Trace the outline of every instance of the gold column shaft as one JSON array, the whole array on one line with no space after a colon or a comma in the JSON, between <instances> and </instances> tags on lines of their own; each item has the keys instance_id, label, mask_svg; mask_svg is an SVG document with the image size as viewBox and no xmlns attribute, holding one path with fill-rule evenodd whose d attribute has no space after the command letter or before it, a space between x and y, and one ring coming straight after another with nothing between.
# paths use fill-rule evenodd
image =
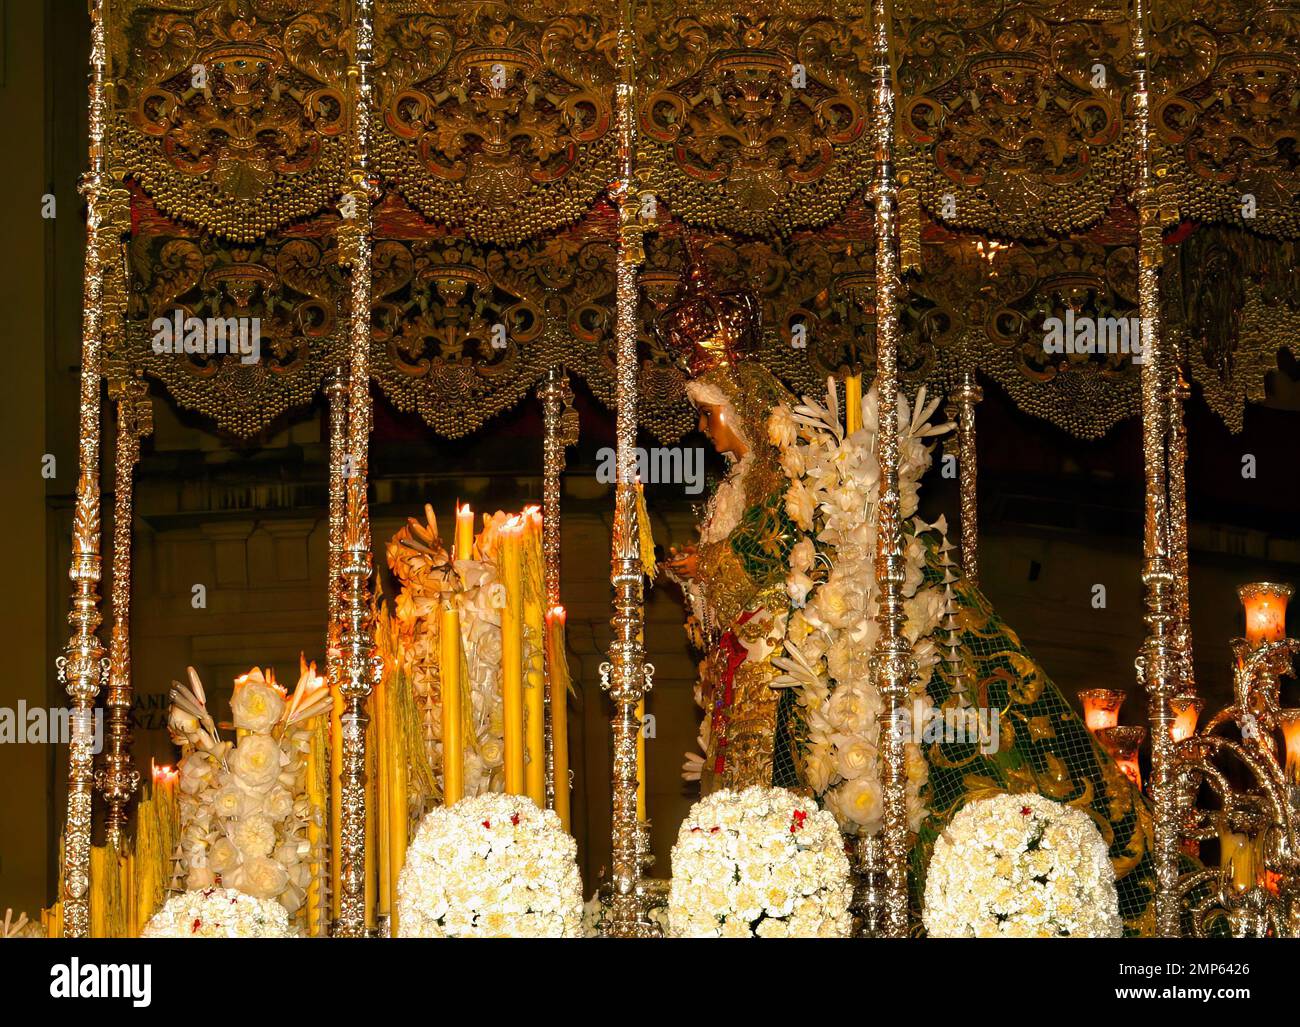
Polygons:
<instances>
[{"instance_id":1,"label":"gold column shaft","mask_svg":"<svg viewBox=\"0 0 1300 1027\"><path fill-rule=\"evenodd\" d=\"M347 538L347 500L345 472L347 445L348 370L343 365L332 372L325 386L329 415L329 466L327 602L326 671L331 694L341 694L344 669L342 643L344 596L343 570ZM336 910L341 894L341 846L333 846L333 829L326 834L331 846L328 856L328 885L332 891L325 898L325 909ZM331 821L341 817L340 795L331 783L329 816Z\"/></svg>"},{"instance_id":2,"label":"gold column shaft","mask_svg":"<svg viewBox=\"0 0 1300 1027\"><path fill-rule=\"evenodd\" d=\"M383 672L375 644L370 588L372 557L367 493L368 475L368 444L372 421L370 393L370 339L372 287L371 246L373 193L368 157L371 104L370 70L373 44L373 0L355 0L352 61L348 69L354 149L349 188L343 197L346 217L340 228L340 255L349 269L350 296L347 449L343 471L346 481L346 541L342 573L346 586L340 635L342 667L340 690L343 696L340 834L340 911L336 934L346 937L365 936L366 820L366 729L369 719L365 704Z\"/></svg>"},{"instance_id":3,"label":"gold column shaft","mask_svg":"<svg viewBox=\"0 0 1300 1027\"><path fill-rule=\"evenodd\" d=\"M1175 632L1178 655L1178 695L1195 693L1195 680L1190 613L1188 536L1186 489L1187 437L1184 413L1186 401L1190 398L1190 388L1180 372L1175 371L1173 385L1169 393L1170 417L1169 468L1170 528L1171 549L1174 566L1175 603L1177 620Z\"/></svg>"},{"instance_id":4,"label":"gold column shaft","mask_svg":"<svg viewBox=\"0 0 1300 1027\"><path fill-rule=\"evenodd\" d=\"M573 398L565 370L556 367L550 369L539 394L542 401L544 422L543 469L543 563L545 606L547 611L560 604L561 494L561 477L566 461L565 449L575 441L566 430L565 409ZM545 750L546 808L555 809L555 764L553 719L555 715L551 699L552 666L549 645L544 645L545 659L544 672Z\"/></svg>"},{"instance_id":5,"label":"gold column shaft","mask_svg":"<svg viewBox=\"0 0 1300 1027\"><path fill-rule=\"evenodd\" d=\"M102 356L104 253L102 194L108 189L105 144L107 113L107 55L103 0L92 0L89 102L89 170L79 185L88 207L83 293L81 369L79 407L79 460L70 572L73 587L69 619L71 634L63 655L57 660L58 676L70 697L72 735L69 748L68 790L64 833L62 910L65 937L87 938L90 930L89 898L93 771L93 708L108 666L97 630L102 620L98 588L101 577L100 466L100 377Z\"/></svg>"},{"instance_id":6,"label":"gold column shaft","mask_svg":"<svg viewBox=\"0 0 1300 1027\"><path fill-rule=\"evenodd\" d=\"M964 358L958 385L953 394L958 426L958 445L961 546L962 569L968 581L977 588L979 583L978 489L977 466L976 407L983 397L973 369L968 364L969 358Z\"/></svg>"},{"instance_id":7,"label":"gold column shaft","mask_svg":"<svg viewBox=\"0 0 1300 1027\"><path fill-rule=\"evenodd\" d=\"M1152 759L1150 789L1154 810L1153 854L1156 871L1156 926L1160 936L1176 937L1180 932L1177 886L1179 830L1175 774L1176 752L1170 731L1173 721L1172 701L1177 689L1177 657L1175 649L1175 582L1169 551L1169 519L1167 459L1170 383L1168 364L1160 328L1159 271L1163 261L1163 244L1152 162L1145 0L1135 0L1133 38L1136 88L1134 102L1138 154L1136 200L1139 219L1138 283L1140 320L1145 344L1141 376L1146 503L1143 575L1147 637L1137 663L1148 698Z\"/></svg>"},{"instance_id":8,"label":"gold column shaft","mask_svg":"<svg viewBox=\"0 0 1300 1027\"><path fill-rule=\"evenodd\" d=\"M904 620L902 591L904 572L899 476L900 453L896 406L899 388L897 296L900 284L897 244L896 189L893 177L894 103L890 49L889 5L886 0L873 0L873 60L875 85L873 119L875 174L871 189L874 208L877 378L880 411L876 450L880 467L876 560L879 636L871 661L872 676L886 705L886 735L883 750L884 847L886 882L883 922L886 936L903 937L908 931L906 756L901 729L914 663L903 629Z\"/></svg>"},{"instance_id":9,"label":"gold column shaft","mask_svg":"<svg viewBox=\"0 0 1300 1027\"><path fill-rule=\"evenodd\" d=\"M617 43L621 80L616 87L616 130L619 148L620 179L610 190L619 210L620 230L616 272L616 479L611 582L614 591L610 660L601 667L603 682L616 706L613 718L612 833L612 893L607 934L611 937L635 937L645 933L640 906L639 884L642 871L637 812L637 736L640 728L635 709L648 687L648 666L645 661L643 587L636 514L636 484L637 381L636 326L639 266L643 258L642 235L637 210L634 45L630 4L624 3Z\"/></svg>"},{"instance_id":10,"label":"gold column shaft","mask_svg":"<svg viewBox=\"0 0 1300 1027\"><path fill-rule=\"evenodd\" d=\"M133 699L130 642L130 623L134 494L134 476L140 454L140 439L153 428L145 384L130 375L110 384L110 394L116 399L117 417L114 475L114 509L111 598L113 625L110 647L108 688L105 698L106 723L104 764L95 781L107 803L106 831L108 842L122 852L127 816L126 808L141 779L132 764L131 710Z\"/></svg>"}]
</instances>

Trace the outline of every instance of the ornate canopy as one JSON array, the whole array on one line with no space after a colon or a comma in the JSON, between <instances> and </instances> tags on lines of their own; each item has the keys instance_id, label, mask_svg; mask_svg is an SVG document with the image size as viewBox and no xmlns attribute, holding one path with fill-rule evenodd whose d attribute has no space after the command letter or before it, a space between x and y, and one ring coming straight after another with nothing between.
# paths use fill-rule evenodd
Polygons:
<instances>
[{"instance_id":1,"label":"ornate canopy","mask_svg":"<svg viewBox=\"0 0 1300 1027\"><path fill-rule=\"evenodd\" d=\"M612 402L615 217L607 192L617 173L612 124L617 8L607 0L378 0L376 5L374 161L380 187L373 246L373 377L388 399L448 437L467 434L515 403L554 365L571 369L605 402ZM308 404L331 367L343 362L348 299L336 244L346 177L348 0L112 0L109 39L113 83L109 165L130 191L120 210L130 300L109 337L115 367L138 369L227 432L252 436L290 409ZM1137 316L1129 10L1116 0L1019 3L898 0L894 3L902 254L906 276L902 365L906 382L946 385L959 367L976 367L1025 409L1086 438L1139 411L1138 370L1128 355L1045 355L1041 323L1067 308L1102 318ZM797 390L846 366L872 368L874 348L872 216L865 188L872 175L869 7L785 0L729 5L693 0L637 6L638 98L642 210L655 220L641 276L644 326L672 295L686 259L685 234L721 283L749 283L761 300L765 331L759 359ZM1153 112L1167 257L1164 266L1165 326L1208 402L1234 428L1300 325L1295 249L1300 221L1300 3L1162 0L1152 14ZM260 317L263 360L154 354L151 322L179 308L199 317ZM692 423L680 373L646 327L640 340L640 421L664 439L679 436Z\"/></svg>"}]
</instances>

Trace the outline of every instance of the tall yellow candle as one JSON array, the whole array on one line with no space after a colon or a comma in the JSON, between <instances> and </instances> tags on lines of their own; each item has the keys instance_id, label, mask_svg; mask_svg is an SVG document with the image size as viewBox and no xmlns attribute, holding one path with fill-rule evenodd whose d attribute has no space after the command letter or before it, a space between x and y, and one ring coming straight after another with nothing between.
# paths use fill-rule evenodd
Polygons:
<instances>
[{"instance_id":1,"label":"tall yellow candle","mask_svg":"<svg viewBox=\"0 0 1300 1027\"><path fill-rule=\"evenodd\" d=\"M377 927L378 901L378 826L377 822L378 790L377 728L373 718L366 726L367 743L366 748L366 777L365 856L365 918L367 931L374 931Z\"/></svg>"},{"instance_id":2,"label":"tall yellow candle","mask_svg":"<svg viewBox=\"0 0 1300 1027\"><path fill-rule=\"evenodd\" d=\"M385 679L378 684L371 696L371 711L376 737L376 778L375 805L371 807L373 816L377 821L378 915L384 916L390 913L393 888L391 876L392 857L391 852L390 808L392 777L390 765L393 751L391 725L388 713L388 695L392 681Z\"/></svg>"},{"instance_id":3,"label":"tall yellow candle","mask_svg":"<svg viewBox=\"0 0 1300 1027\"><path fill-rule=\"evenodd\" d=\"M307 933L309 937L325 937L325 912L322 908L325 869L322 858L325 846L325 823L326 789L329 781L325 766L326 756L325 752L328 726L325 716L313 718L309 728L309 748L306 755L306 788L310 809L306 832L311 851L310 876L307 890L306 905Z\"/></svg>"},{"instance_id":4,"label":"tall yellow candle","mask_svg":"<svg viewBox=\"0 0 1300 1027\"><path fill-rule=\"evenodd\" d=\"M135 849L130 855L132 878L128 906L130 937L137 937L154 912L152 900L158 878L162 870L161 858L163 854L158 851L158 839L150 837L153 799L152 794L146 793L141 799L137 808L137 828L135 840Z\"/></svg>"},{"instance_id":5,"label":"tall yellow candle","mask_svg":"<svg viewBox=\"0 0 1300 1027\"><path fill-rule=\"evenodd\" d=\"M386 726L389 754L387 761L386 796L388 837L390 936L399 937L397 889L408 841L409 808L408 803L407 755L403 745L399 718L401 694L399 681L395 676L385 687Z\"/></svg>"},{"instance_id":6,"label":"tall yellow candle","mask_svg":"<svg viewBox=\"0 0 1300 1027\"><path fill-rule=\"evenodd\" d=\"M458 504L456 510L456 520L454 554L455 560L468 560L472 558L472 551L474 532L474 516L471 506Z\"/></svg>"},{"instance_id":7,"label":"tall yellow candle","mask_svg":"<svg viewBox=\"0 0 1300 1027\"><path fill-rule=\"evenodd\" d=\"M461 799L464 793L464 716L460 684L461 672L461 647L459 611L453 602L444 602L440 622L440 682L443 754L443 783L444 805L451 806Z\"/></svg>"},{"instance_id":8,"label":"tall yellow candle","mask_svg":"<svg viewBox=\"0 0 1300 1027\"><path fill-rule=\"evenodd\" d=\"M846 433L850 435L861 428L861 413L862 383L861 374L847 376L845 384L845 413Z\"/></svg>"},{"instance_id":9,"label":"tall yellow candle","mask_svg":"<svg viewBox=\"0 0 1300 1027\"><path fill-rule=\"evenodd\" d=\"M508 520L501 530L502 578L505 586L506 602L502 622L502 675L504 726L504 757L505 789L508 794L520 795L525 793L524 753L523 674L523 563L522 540L523 526L519 518L515 517Z\"/></svg>"},{"instance_id":10,"label":"tall yellow candle","mask_svg":"<svg viewBox=\"0 0 1300 1027\"><path fill-rule=\"evenodd\" d=\"M137 814L135 865L135 917L137 930L143 929L165 897L171 875L172 861L179 825L177 794L179 771L170 766L151 765L151 785L148 795L142 799Z\"/></svg>"},{"instance_id":11,"label":"tall yellow candle","mask_svg":"<svg viewBox=\"0 0 1300 1027\"><path fill-rule=\"evenodd\" d=\"M524 510L524 627L528 645L525 652L524 695L526 715L526 758L525 774L526 792L539 808L545 808L546 767L545 762L545 687L544 654L545 634L543 601L542 524L540 513L534 505Z\"/></svg>"},{"instance_id":12,"label":"tall yellow candle","mask_svg":"<svg viewBox=\"0 0 1300 1027\"><path fill-rule=\"evenodd\" d=\"M569 831L571 826L569 783L569 756L567 736L567 697L569 685L569 674L565 644L566 613L563 606L555 606L547 613L549 686L552 738L554 808L565 831Z\"/></svg>"},{"instance_id":13,"label":"tall yellow candle","mask_svg":"<svg viewBox=\"0 0 1300 1027\"><path fill-rule=\"evenodd\" d=\"M340 915L341 883L341 827L342 717L344 702L339 689L331 689L332 704L330 719L329 796L329 827L330 849L329 854L330 916L332 921L337 921Z\"/></svg>"},{"instance_id":14,"label":"tall yellow candle","mask_svg":"<svg viewBox=\"0 0 1300 1027\"><path fill-rule=\"evenodd\" d=\"M89 890L90 938L109 938L107 906L111 892L107 879L109 859L113 863L112 872L116 872L116 858L115 851L107 847L91 846L90 853L90 879L91 885Z\"/></svg>"},{"instance_id":15,"label":"tall yellow candle","mask_svg":"<svg viewBox=\"0 0 1300 1027\"><path fill-rule=\"evenodd\" d=\"M637 746L636 750L637 766L637 817L639 822L646 822L646 768L645 725L645 700L643 696L638 702L636 708L637 730Z\"/></svg>"},{"instance_id":16,"label":"tall yellow candle","mask_svg":"<svg viewBox=\"0 0 1300 1027\"><path fill-rule=\"evenodd\" d=\"M135 855L133 851L128 850L120 860L121 878L121 889L125 919L126 937L134 938L139 936L140 926L137 919L137 911L135 885Z\"/></svg>"}]
</instances>

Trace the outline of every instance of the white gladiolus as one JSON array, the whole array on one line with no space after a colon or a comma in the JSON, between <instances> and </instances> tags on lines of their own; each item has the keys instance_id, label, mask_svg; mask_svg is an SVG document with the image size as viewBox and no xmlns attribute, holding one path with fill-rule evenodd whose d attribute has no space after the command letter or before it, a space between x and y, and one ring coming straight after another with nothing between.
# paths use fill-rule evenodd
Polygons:
<instances>
[{"instance_id":1,"label":"white gladiolus","mask_svg":"<svg viewBox=\"0 0 1300 1027\"><path fill-rule=\"evenodd\" d=\"M862 428L845 439L832 390L825 405L805 396L791 411L780 406L772 412L768 436L780 449L780 463L790 481L785 507L801 532L790 554L786 590L798 612L791 620L782 651L772 662L783 674L773 685L794 688L809 730L803 759L808 782L847 832L873 834L881 830L880 736L883 705L870 675L870 660L879 632L875 586L875 520L881 474L875 453L879 400L874 388L864 397ZM914 699L927 704L926 689L938 653L928 637L938 629L946 607L942 588L922 587L926 548L913 538L907 540L904 557L905 635L912 644L918 670L912 684ZM923 389L914 407L900 395L899 413L903 517L914 511L920 478L931 463L928 440L952 427L929 423L939 401L926 401ZM909 823L919 824L927 812L920 795L929 771L923 759L909 761L907 789ZM831 558L831 573L816 573L818 548ZM787 420L799 426L797 441L787 429Z\"/></svg>"}]
</instances>

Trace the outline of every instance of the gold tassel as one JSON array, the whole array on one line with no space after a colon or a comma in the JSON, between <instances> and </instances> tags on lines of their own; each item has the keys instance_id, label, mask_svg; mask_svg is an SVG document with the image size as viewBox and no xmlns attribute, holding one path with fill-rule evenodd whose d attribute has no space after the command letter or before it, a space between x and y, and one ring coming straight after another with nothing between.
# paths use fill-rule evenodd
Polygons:
<instances>
[{"instance_id":1,"label":"gold tassel","mask_svg":"<svg viewBox=\"0 0 1300 1027\"><path fill-rule=\"evenodd\" d=\"M411 685L410 678L404 670L399 670L394 676L394 699L397 705L395 716L407 771L408 790L416 799L416 809L421 813L440 797L440 787L424 743L423 730L423 719Z\"/></svg>"},{"instance_id":2,"label":"gold tassel","mask_svg":"<svg viewBox=\"0 0 1300 1027\"><path fill-rule=\"evenodd\" d=\"M898 190L898 223L900 270L902 274L921 271L921 214L918 189L907 186ZM906 175L900 175L900 182L906 181Z\"/></svg>"},{"instance_id":3,"label":"gold tassel","mask_svg":"<svg viewBox=\"0 0 1300 1027\"><path fill-rule=\"evenodd\" d=\"M109 844L103 846L91 846L91 881L89 901L92 938L117 938L125 936L127 929L123 900L122 877L122 861L115 847Z\"/></svg>"},{"instance_id":4,"label":"gold tassel","mask_svg":"<svg viewBox=\"0 0 1300 1027\"><path fill-rule=\"evenodd\" d=\"M650 518L645 498L643 485L638 481L636 485L636 512L640 557L643 573L651 580L655 578L657 567L655 552L655 545Z\"/></svg>"}]
</instances>

